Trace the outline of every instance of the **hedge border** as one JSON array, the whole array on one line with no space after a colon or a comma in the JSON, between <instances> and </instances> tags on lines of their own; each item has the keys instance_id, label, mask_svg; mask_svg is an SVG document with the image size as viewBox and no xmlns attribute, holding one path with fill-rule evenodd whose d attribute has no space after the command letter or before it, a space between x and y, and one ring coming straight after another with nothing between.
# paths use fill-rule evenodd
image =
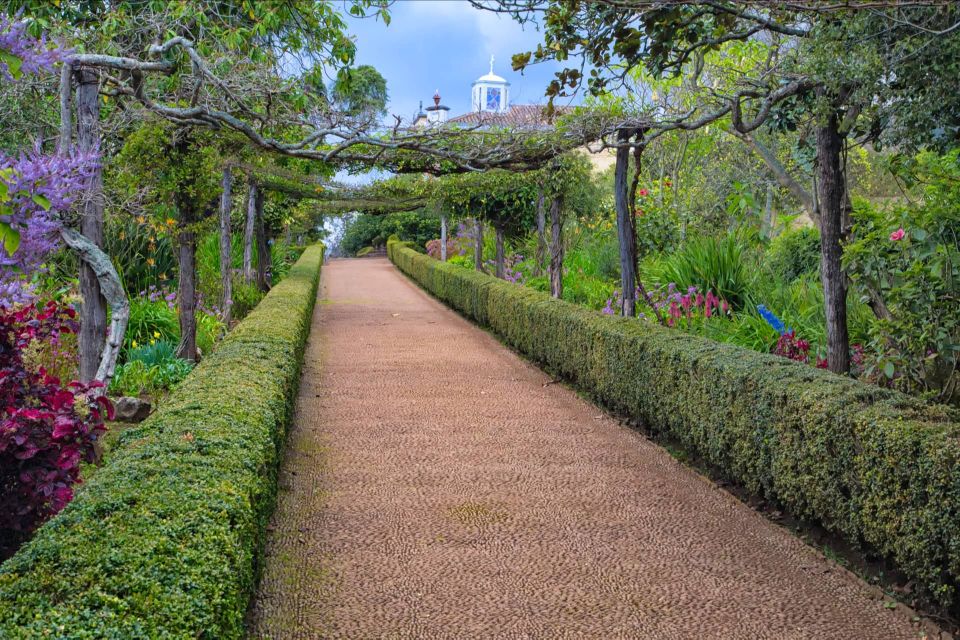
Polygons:
<instances>
[{"instance_id":1,"label":"hedge border","mask_svg":"<svg viewBox=\"0 0 960 640\"><path fill-rule=\"evenodd\" d=\"M559 374L613 410L639 420L650 430L673 438L755 494L780 503L796 516L817 522L855 545L867 545L895 562L925 596L946 607L955 604L960 578L960 425L955 411L791 361L626 318L608 316L480 273L437 261L394 242L388 244L388 256L400 269L434 296L494 333L518 351Z\"/></svg>"},{"instance_id":2,"label":"hedge border","mask_svg":"<svg viewBox=\"0 0 960 640\"><path fill-rule=\"evenodd\" d=\"M302 360L316 298L324 248L319 244L308 248L287 275L189 376L166 403L146 421L122 435L108 462L86 483L71 504L37 531L33 539L0 567L0 638L195 638L224 639L244 636L244 617L256 585L265 531L276 500L278 466L299 382Z\"/></svg>"}]
</instances>

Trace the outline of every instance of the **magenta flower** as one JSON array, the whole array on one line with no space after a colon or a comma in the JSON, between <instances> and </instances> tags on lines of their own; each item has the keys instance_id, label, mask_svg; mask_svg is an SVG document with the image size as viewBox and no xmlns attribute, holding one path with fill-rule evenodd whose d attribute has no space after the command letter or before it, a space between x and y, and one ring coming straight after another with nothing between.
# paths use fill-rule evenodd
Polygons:
<instances>
[{"instance_id":1,"label":"magenta flower","mask_svg":"<svg viewBox=\"0 0 960 640\"><path fill-rule=\"evenodd\" d=\"M892 241L899 241L903 239L906 235L904 229L901 227L895 231L890 234L889 239Z\"/></svg>"}]
</instances>

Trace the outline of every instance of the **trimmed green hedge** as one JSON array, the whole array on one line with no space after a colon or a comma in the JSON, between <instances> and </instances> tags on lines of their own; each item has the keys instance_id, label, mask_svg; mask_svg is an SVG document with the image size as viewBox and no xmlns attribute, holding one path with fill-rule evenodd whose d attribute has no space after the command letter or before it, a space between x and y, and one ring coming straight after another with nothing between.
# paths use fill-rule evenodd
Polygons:
<instances>
[{"instance_id":1,"label":"trimmed green hedge","mask_svg":"<svg viewBox=\"0 0 960 640\"><path fill-rule=\"evenodd\" d=\"M257 565L276 495L277 473L286 431L298 385L303 352L309 330L324 249L319 245L307 249L288 275L186 380L153 417L123 434L107 463L93 476L70 505L38 531L33 539L0 567L0 638L195 638L224 639L244 636L244 616L258 577Z\"/></svg>"},{"instance_id":2,"label":"trimmed green hedge","mask_svg":"<svg viewBox=\"0 0 960 640\"><path fill-rule=\"evenodd\" d=\"M755 352L635 320L604 315L492 277L440 262L394 243L387 246L391 261L428 291L478 323L491 329L512 347L565 377L612 409L641 420L648 428L676 439L753 492L781 503L797 516L814 520L856 544L865 542L894 561L921 588L942 605L954 603L960 576L960 427L950 410L772 355Z\"/></svg>"}]
</instances>

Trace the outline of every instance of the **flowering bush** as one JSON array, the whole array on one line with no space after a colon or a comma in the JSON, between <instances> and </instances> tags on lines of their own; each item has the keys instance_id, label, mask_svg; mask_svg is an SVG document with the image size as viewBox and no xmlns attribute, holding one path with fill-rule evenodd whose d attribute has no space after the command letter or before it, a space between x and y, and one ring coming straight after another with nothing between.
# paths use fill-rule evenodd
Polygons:
<instances>
[{"instance_id":1,"label":"flowering bush","mask_svg":"<svg viewBox=\"0 0 960 640\"><path fill-rule=\"evenodd\" d=\"M668 326L691 329L707 320L717 317L729 317L731 313L730 305L724 300L714 295L712 291L707 291L705 295L694 286L688 287L685 293L678 291L676 284L671 282L665 287L658 287L651 292L650 298L653 305ZM610 315L618 313L621 298L619 290L614 290L601 312ZM636 299L642 304L645 302L638 286L635 292ZM646 315L639 310L642 306L638 305L638 318L647 319Z\"/></svg>"},{"instance_id":2,"label":"flowering bush","mask_svg":"<svg viewBox=\"0 0 960 640\"><path fill-rule=\"evenodd\" d=\"M468 225L461 221L458 224L456 233L452 239L456 247L455 254L462 256L469 256L473 254L476 241L473 227Z\"/></svg>"},{"instance_id":3,"label":"flowering bush","mask_svg":"<svg viewBox=\"0 0 960 640\"><path fill-rule=\"evenodd\" d=\"M38 148L15 157L0 153L0 293L0 307L29 302L32 298L32 286L24 276L37 269L48 254L57 246L59 223L57 214L68 209L97 165L95 156L86 154L44 156ZM53 65L63 59L65 52L50 45L45 39L29 36L27 23L0 14L0 79L18 79L24 75L53 70Z\"/></svg>"},{"instance_id":4,"label":"flowering bush","mask_svg":"<svg viewBox=\"0 0 960 640\"><path fill-rule=\"evenodd\" d=\"M844 251L845 267L861 294L870 291L884 302L886 313L870 322L867 374L906 392L960 405L960 293L960 190L960 152L954 151L943 156L925 152L912 159L903 159L897 171L906 184L921 192L922 197L912 204L877 207L861 200L855 201L852 240Z\"/></svg>"},{"instance_id":5,"label":"flowering bush","mask_svg":"<svg viewBox=\"0 0 960 640\"><path fill-rule=\"evenodd\" d=\"M810 359L811 344L808 340L798 337L797 332L792 328L787 328L784 322L764 305L757 305L758 314L775 330L780 334L776 344L771 352L776 355L804 363L813 364L818 368L827 369L828 365L827 359L818 355L812 363ZM851 374L855 377L866 377L873 383L881 382L872 378L865 369L865 352L862 344L852 344L851 349Z\"/></svg>"},{"instance_id":6,"label":"flowering bush","mask_svg":"<svg viewBox=\"0 0 960 640\"><path fill-rule=\"evenodd\" d=\"M794 330L792 329L781 334L773 351L774 354L800 362L807 363L809 359L810 343L802 338L798 338Z\"/></svg>"},{"instance_id":7,"label":"flowering bush","mask_svg":"<svg viewBox=\"0 0 960 640\"><path fill-rule=\"evenodd\" d=\"M511 256L505 257L504 264L504 280L516 284L524 284L525 280L525 275L521 269L520 266L524 259L522 255L516 254ZM492 273L495 271L496 265L494 260L490 259L484 261L484 267Z\"/></svg>"},{"instance_id":8,"label":"flowering bush","mask_svg":"<svg viewBox=\"0 0 960 640\"><path fill-rule=\"evenodd\" d=\"M80 461L93 459L96 440L104 430L103 420L112 418L112 406L99 389L102 385L73 382L65 386L42 366L32 370L24 360L24 355L37 341L56 344L77 330L76 314L72 308L51 302L0 312L0 556L6 556L40 523L63 508L73 497L73 485L79 482Z\"/></svg>"},{"instance_id":9,"label":"flowering bush","mask_svg":"<svg viewBox=\"0 0 960 640\"><path fill-rule=\"evenodd\" d=\"M441 247L442 243L440 239L433 239L426 243L427 254L438 260L441 258ZM450 257L459 253L458 244L457 239L448 237L447 242L447 256Z\"/></svg>"}]
</instances>

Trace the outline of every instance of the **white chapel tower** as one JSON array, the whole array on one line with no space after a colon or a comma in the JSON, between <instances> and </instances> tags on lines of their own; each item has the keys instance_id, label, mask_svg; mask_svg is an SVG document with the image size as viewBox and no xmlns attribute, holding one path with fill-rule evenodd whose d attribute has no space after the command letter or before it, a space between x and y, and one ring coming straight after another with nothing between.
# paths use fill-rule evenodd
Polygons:
<instances>
[{"instance_id":1,"label":"white chapel tower","mask_svg":"<svg viewBox=\"0 0 960 640\"><path fill-rule=\"evenodd\" d=\"M478 78L472 85L472 112L506 113L509 109L509 91L510 83L503 78L493 73L494 56L491 56L489 73Z\"/></svg>"}]
</instances>

